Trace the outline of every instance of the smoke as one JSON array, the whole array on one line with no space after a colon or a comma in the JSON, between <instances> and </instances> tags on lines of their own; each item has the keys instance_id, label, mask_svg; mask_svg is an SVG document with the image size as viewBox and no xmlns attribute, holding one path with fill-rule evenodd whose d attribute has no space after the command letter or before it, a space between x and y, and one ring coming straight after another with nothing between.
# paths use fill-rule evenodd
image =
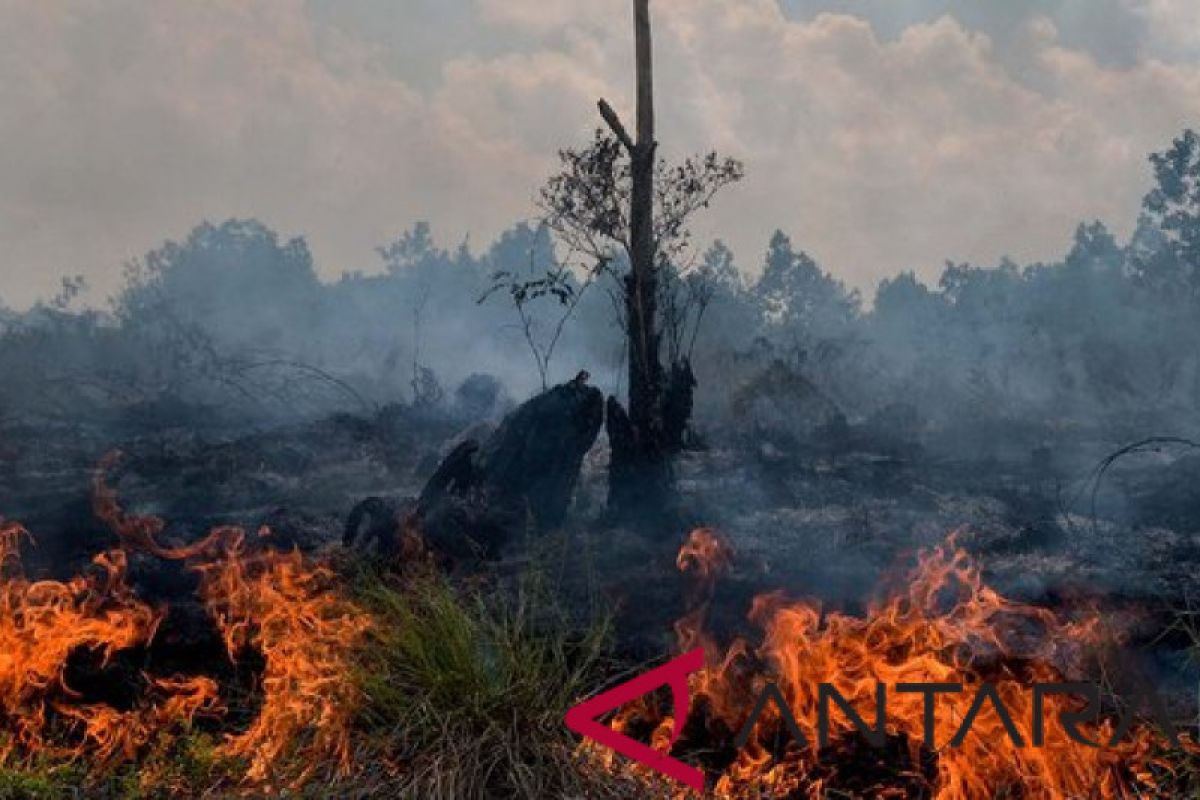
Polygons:
<instances>
[{"instance_id":1,"label":"smoke","mask_svg":"<svg viewBox=\"0 0 1200 800\"><path fill-rule=\"evenodd\" d=\"M750 434L783 451L815 443L834 450L858 436L895 449L911 443L948 456L969 449L977 457L1025 460L1065 439L1091 439L1096 458L1110 445L1153 434L1191 435L1197 426L1193 400L1200 387L1200 356L1187 346L1196 318L1193 253L1178 220L1200 218L1184 199L1170 194L1173 167L1194 161L1198 140L1187 134L1154 160L1157 180L1132 240L1120 243L1101 222L1080 224L1061 261L1041 264L946 265L936 286L907 273L885 280L869 303L823 268L781 232L773 235L760 261L716 242L692 264L668 270L662 308L684 309L663 332L671 358L690 358L699 382L695 422L700 437L729 441ZM601 390L621 395L625 368L618 281L609 273L587 281L586 266L564 274L567 292L513 293L560 269L561 254L546 229L521 222L484 246L445 243L423 222L377 248L378 263L324 282L304 239L285 240L256 220L201 224L181 240L167 242L127 267L125 283L106 309L78 307L80 284L66 279L62 292L27 311L2 313L0 414L139 425L272 425L344 411L366 415L394 403L468 417L500 414L507 404L587 370ZM491 410L479 407L479 381L498 385Z\"/></svg>"}]
</instances>

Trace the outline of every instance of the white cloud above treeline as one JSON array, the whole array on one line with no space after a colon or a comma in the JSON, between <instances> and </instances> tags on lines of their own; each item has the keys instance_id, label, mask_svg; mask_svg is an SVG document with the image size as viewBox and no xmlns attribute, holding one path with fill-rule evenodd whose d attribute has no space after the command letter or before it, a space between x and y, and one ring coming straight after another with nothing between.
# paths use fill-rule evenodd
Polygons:
<instances>
[{"instance_id":1,"label":"white cloud above treeline","mask_svg":"<svg viewBox=\"0 0 1200 800\"><path fill-rule=\"evenodd\" d=\"M0 0L0 300L19 305L51 292L61 274L83 273L102 296L117 287L123 262L204 220L254 215L288 235L306 235L324 274L376 267L373 249L419 218L430 220L444 244L485 243L502 228L534 213L532 199L559 146L585 141L597 121L593 103L602 94L629 115L631 40L627 0L472 0L448 12L445 3L357 0L323 6L298 0L247 3L241 0ZM1200 125L1200 71L1195 4L1189 0L1114 0L1142 23L1135 58L1115 59L1076 42L1070 16L1029 12L1018 29L1001 34L950 9L886 32L878 20L845 12L786 14L775 0L655 0L661 134L667 154L715 148L746 161L749 177L708 212L700 232L729 240L744 267L754 268L773 228L782 228L836 274L863 288L902 268L936 276L943 260L1051 259L1062 254L1076 221L1097 217L1127 233L1150 177L1145 154L1163 147L1184 125ZM428 38L453 28L467 32L433 44ZM402 57L410 48L423 54L419 70Z\"/></svg>"}]
</instances>

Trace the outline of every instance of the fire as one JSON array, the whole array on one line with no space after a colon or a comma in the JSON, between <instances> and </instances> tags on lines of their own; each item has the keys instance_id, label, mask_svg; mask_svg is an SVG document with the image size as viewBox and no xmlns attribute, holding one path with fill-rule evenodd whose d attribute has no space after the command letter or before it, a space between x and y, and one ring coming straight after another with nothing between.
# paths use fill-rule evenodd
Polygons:
<instances>
[{"instance_id":1,"label":"fire","mask_svg":"<svg viewBox=\"0 0 1200 800\"><path fill-rule=\"evenodd\" d=\"M951 539L920 555L903 588L871 606L863 617L823 610L817 602L789 600L780 591L755 597L748 617L763 633L758 645L739 639L722 649L702 632L703 613L691 613L676 625L682 649L705 645L708 666L692 676L693 712L679 746L690 752L708 752L716 797L823 796L833 788L869 796L906 796L903 785L942 800L1003 796L1030 798L1092 797L1120 798L1155 792L1155 730L1137 725L1117 744L1107 747L1116 726L1109 720L1079 725L1080 733L1107 746L1094 749L1070 740L1058 722L1060 713L1081 710L1085 701L1070 694L1050 694L1040 699L1044 709L1044 745L1034 748L1032 683L1060 683L1080 665L1085 650L1101 636L1098 613L1070 622L1045 609L1009 601L982 582L980 566ZM886 685L887 754L871 753L846 713L827 700L828 746L819 749L820 684L830 684L871 728L876 724L878 685ZM709 529L692 533L677 562L708 586L729 563L729 551ZM651 724L651 745L666 750L674 721L643 701L626 707L611 724L634 735ZM768 703L739 750L732 742L769 684L775 684L808 744L796 745L777 704ZM948 747L982 685L993 684L1024 745L1018 747L992 703L985 702L959 747ZM893 692L897 684L961 683L962 693L933 695L933 748L926 747L926 700L922 694ZM874 778L863 777L880 758L889 762ZM729 753L719 764L711 753Z\"/></svg>"},{"instance_id":2,"label":"fire","mask_svg":"<svg viewBox=\"0 0 1200 800\"><path fill-rule=\"evenodd\" d=\"M370 617L333 591L334 574L327 567L311 563L299 551L283 552L265 547L249 548L245 531L236 527L218 527L192 546L172 548L162 546L156 538L165 525L159 517L125 514L104 479L105 463L97 473L93 488L95 510L127 546L172 560L185 560L200 577L199 593L222 636L230 659L237 661L247 647L258 652L266 663L262 679L263 700L258 716L244 733L227 738L219 753L248 760L248 781L267 780L281 755L294 755L314 766L332 757L344 775L351 769L351 722L361 699L352 680L351 654L370 626ZM270 530L260 529L258 540L269 540Z\"/></svg>"},{"instance_id":3,"label":"fire","mask_svg":"<svg viewBox=\"0 0 1200 800\"><path fill-rule=\"evenodd\" d=\"M677 567L683 572L694 571L700 576L702 582L706 587L715 581L731 564L732 554L725 542L717 536L716 532L709 528L698 528L693 530L679 552L676 561Z\"/></svg>"},{"instance_id":4,"label":"fire","mask_svg":"<svg viewBox=\"0 0 1200 800\"><path fill-rule=\"evenodd\" d=\"M167 613L140 600L126 581L128 551L139 551L183 562L199 576L198 593L234 662L253 650L262 658L261 699L256 718L240 732L227 735L217 754L244 760L248 783L265 783L284 755L309 766L301 776L287 776L298 786L318 764L335 763L343 774L351 769L351 725L360 697L353 681L351 655L370 625L369 616L336 593L333 572L296 551L282 552L268 547L269 530L251 542L239 527L219 527L197 544L180 548L164 547L156 538L165 526L159 518L126 514L103 479L104 464L94 484L94 511L115 531L124 547L97 554L91 570L65 581L32 581L24 576L19 549L29 535L19 523L0 521L0 763L41 757L84 758L97 765L133 761L189 727L198 716L218 717L225 713L216 681L204 676L140 676L141 696L129 709L84 700L67 679L71 658L88 652L106 669L118 655L150 645Z\"/></svg>"},{"instance_id":5,"label":"fire","mask_svg":"<svg viewBox=\"0 0 1200 800\"><path fill-rule=\"evenodd\" d=\"M164 730L189 724L198 713L216 713L220 708L215 683L204 677L148 679L151 691L141 705L126 711L99 704L80 704L66 677L69 658L78 651L95 652L106 666L117 653L150 643L164 615L136 598L125 580L127 563L124 551L113 550L94 557L95 571L65 581L31 581L24 576L20 560L20 545L29 535L18 523L0 521L0 711L9 735L0 742L0 762L8 762L19 755L48 754L69 758L90 754L98 763L131 758Z\"/></svg>"},{"instance_id":6,"label":"fire","mask_svg":"<svg viewBox=\"0 0 1200 800\"><path fill-rule=\"evenodd\" d=\"M262 683L264 697L259 715L247 731L226 741L224 752L250 760L249 779L265 779L280 756L300 750L313 764L332 756L345 774L351 767L350 735L353 715L361 700L351 678L350 654L370 625L367 616L329 590L334 576L328 568L310 565L298 551L286 553L269 550L247 555L244 533L233 529L222 540L218 555L193 567L201 574L200 593L223 635L230 657L236 659L245 647L259 651L266 663Z\"/></svg>"}]
</instances>

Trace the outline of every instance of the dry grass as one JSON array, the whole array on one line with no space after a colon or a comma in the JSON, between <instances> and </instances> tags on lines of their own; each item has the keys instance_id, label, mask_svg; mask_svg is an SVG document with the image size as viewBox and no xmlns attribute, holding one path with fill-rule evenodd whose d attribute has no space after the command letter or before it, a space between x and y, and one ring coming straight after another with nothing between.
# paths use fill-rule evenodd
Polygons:
<instances>
[{"instance_id":1,"label":"dry grass","mask_svg":"<svg viewBox=\"0 0 1200 800\"><path fill-rule=\"evenodd\" d=\"M457 586L434 571L390 575L359 567L348 571L346 590L376 621L370 636L355 658L354 678L365 697L355 723L355 771L338 778L334 765L280 764L281 774L309 770L322 777L286 796L306 798L406 798L472 800L487 798L642 798L668 795L667 786L652 787L620 765L614 774L586 766L576 755L577 741L562 722L567 707L612 681L609 628L604 617L582 626L566 618L534 579L525 579L515 593ZM246 765L214 757L219 735L193 731L147 761L98 775L82 763L33 762L0 770L0 800L55 798L217 798L281 796L278 787L238 783ZM1200 797L1200 753L1161 751L1160 796ZM1200 664L1200 613L1181 613L1174 629L1189 633Z\"/></svg>"},{"instance_id":2,"label":"dry grass","mask_svg":"<svg viewBox=\"0 0 1200 800\"><path fill-rule=\"evenodd\" d=\"M389 798L628 798L645 797L645 785L587 768L575 755L577 741L562 722L566 709L604 684L610 672L608 619L601 618L581 626L568 620L533 579L524 579L518 591L503 592L457 586L433 570L391 575L361 566L346 569L345 593L374 618L371 633L355 655L352 675L364 698L354 720L355 766L349 775L339 775L336 764L274 763L275 776L308 774L314 778L303 787L243 783L246 763L215 756L221 733L190 731L138 762L104 770L84 762L27 761L0 769L0 800L34 798L230 798L234 797Z\"/></svg>"},{"instance_id":3,"label":"dry grass","mask_svg":"<svg viewBox=\"0 0 1200 800\"><path fill-rule=\"evenodd\" d=\"M609 630L603 618L580 630L565 619L533 580L525 580L515 596L501 601L494 592L454 587L443 577L432 572L396 577L370 576L356 580L355 600L372 613L378 623L359 660L360 678L367 701L359 716L364 737L359 761L379 766L373 781L387 797L472 798L622 797L645 796L627 783L583 768L575 754L576 741L562 723L566 709L604 683Z\"/></svg>"}]
</instances>

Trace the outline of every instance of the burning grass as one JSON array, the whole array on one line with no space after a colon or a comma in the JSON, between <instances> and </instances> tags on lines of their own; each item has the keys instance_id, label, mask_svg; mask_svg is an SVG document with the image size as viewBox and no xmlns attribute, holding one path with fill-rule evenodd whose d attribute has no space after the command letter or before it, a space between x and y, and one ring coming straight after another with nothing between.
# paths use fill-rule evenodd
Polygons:
<instances>
[{"instance_id":1,"label":"burning grass","mask_svg":"<svg viewBox=\"0 0 1200 800\"><path fill-rule=\"evenodd\" d=\"M362 695L352 676L352 658L371 623L369 615L341 597L333 570L298 553L274 549L265 530L252 539L236 527L219 528L186 549L163 547L156 539L164 524L157 518L125 514L98 475L94 492L97 515L109 524L123 546L96 555L90 569L65 581L31 580L24 575L19 552L29 534L15 522L0 523L0 762L0 795L22 796L55 791L63 781L78 779L89 792L126 795L169 791L192 795L222 789L273 792L351 773L351 729ZM135 551L178 562L197 577L197 596L224 646L225 668L251 656L258 666L251 707L231 713L223 687L207 673L213 653L193 653L197 674L154 674L149 654L168 611L140 600L127 581L129 554ZM72 673L84 673L87 689L76 686Z\"/></svg>"},{"instance_id":2,"label":"burning grass","mask_svg":"<svg viewBox=\"0 0 1200 800\"><path fill-rule=\"evenodd\" d=\"M94 489L95 513L110 526L121 546L97 555L89 569L64 581L27 579L19 555L29 536L18 523L0 523L0 798L223 796L487 797L610 796L629 783L581 767L561 717L571 700L600 681L609 633L603 622L580 631L552 611L556 606L527 582L514 602L480 590L454 586L432 569L414 568L397 575L345 560L339 567L272 546L272 534L222 526L188 547L161 544L162 519L126 513L99 474ZM220 650L175 656L198 674L157 674L150 653L169 621L168 609L140 600L127 576L132 553L176 563L194 576L196 600L204 610ZM249 687L221 683L237 671L253 675ZM120 701L94 688L97 683L119 687ZM88 679L77 686L81 662Z\"/></svg>"},{"instance_id":3,"label":"burning grass","mask_svg":"<svg viewBox=\"0 0 1200 800\"><path fill-rule=\"evenodd\" d=\"M56 766L86 758L101 770L143 756L151 758L169 751L171 740L190 731L196 718L223 712L215 682L205 676L135 676L145 689L138 700L124 708L83 699L66 678L74 656L82 651L95 656L100 668L109 668L117 655L146 645L156 632L164 614L136 598L127 583L125 551L115 550L96 555L91 571L66 581L31 581L23 575L19 548L28 535L20 525L0 522L0 560L4 570L0 582L0 712L5 728L0 744L0 765L27 767L25 778L54 776ZM0 785L23 785L20 773L8 772ZM33 793L36 782L21 791ZM20 793L5 787L2 792Z\"/></svg>"},{"instance_id":4,"label":"burning grass","mask_svg":"<svg viewBox=\"0 0 1200 800\"><path fill-rule=\"evenodd\" d=\"M978 564L952 540L923 554L907 579L860 617L823 609L816 602L790 599L779 591L755 598L749 617L763 633L757 645L740 638L722 647L703 630L703 602L676 627L682 651L702 645L708 658L705 668L691 676L692 712L679 740L672 743L673 718L650 699L622 708L611 724L618 731L647 738L656 749L705 765L715 797L931 797L943 800L982 798L1117 798L1194 796L1197 750L1187 739L1183 750L1168 751L1150 724L1134 723L1117 744L1108 743L1120 725L1111 715L1094 715L1079 728L1104 747L1091 748L1069 739L1057 722L1062 713L1079 712L1083 703L1073 695L1045 696L1045 741L1037 748L1031 684L1064 682L1081 670L1088 650L1099 642L1100 615L1087 611L1072 619L1006 599L984 584ZM701 598L729 560L729 553L711 531L695 531L679 554L679 567L698 576ZM870 748L844 709L831 713L819 687L831 687L868 726L883 732L881 746ZM960 691L935 695L931 702L921 693L894 692L902 684L959 684ZM993 703L972 708L980 689L990 685L1012 718L1002 719ZM609 753L593 753L600 769L646 775L640 767L617 763ZM978 712L963 739L948 747L972 712ZM878 686L889 689L881 727ZM751 711L768 694L773 700L757 718Z\"/></svg>"},{"instance_id":5,"label":"burning grass","mask_svg":"<svg viewBox=\"0 0 1200 800\"><path fill-rule=\"evenodd\" d=\"M516 592L458 584L420 563L397 574L347 560L336 565L272 546L271 532L222 527L186 548L163 545L161 519L126 513L99 477L94 505L121 545L98 554L87 569L62 581L28 578L19 557L30 535L17 523L0 522L0 798L258 796L475 798L678 797L684 792L610 755L579 747L562 722L565 710L615 674L607 623L575 625L530 575ZM1196 754L1165 750L1147 725L1136 724L1114 748L1082 749L1051 723L1042 749L1017 747L992 705L983 705L961 747L944 747L982 685L993 684L1026 741L1032 740L1030 682L1062 682L1078 674L1100 628L1094 611L1067 617L1003 598L982 581L979 565L951 542L922 555L914 572L862 616L852 616L774 592L755 599L749 618L763 632L756 645L740 638L722 647L704 628L713 585L732 562L730 550L711 530L695 531L679 553L678 567L693 577L692 610L675 628L682 649L705 648L707 666L692 676L693 712L678 743L670 744L673 721L650 697L621 710L611 725L705 769L715 797L734 799L765 797L1105 798L1186 796L1197 791ZM182 659L184 672L160 671L149 654L169 622L168 609L140 599L128 574L133 553L170 562L194 578L196 599L215 635L215 652ZM806 742L820 742L818 686L828 683L869 726L876 718L876 685L963 683L963 693L934 699L935 745L923 743L926 719L922 695L889 695L884 748L871 749L843 710L832 713L822 746L796 744L781 709L769 705L755 723L746 720L767 685L775 686ZM1077 708L1070 696L1046 699L1046 720ZM1085 728L1091 738L1105 740L1116 722L1103 716ZM249 686L230 685L230 673L250 674Z\"/></svg>"}]
</instances>

